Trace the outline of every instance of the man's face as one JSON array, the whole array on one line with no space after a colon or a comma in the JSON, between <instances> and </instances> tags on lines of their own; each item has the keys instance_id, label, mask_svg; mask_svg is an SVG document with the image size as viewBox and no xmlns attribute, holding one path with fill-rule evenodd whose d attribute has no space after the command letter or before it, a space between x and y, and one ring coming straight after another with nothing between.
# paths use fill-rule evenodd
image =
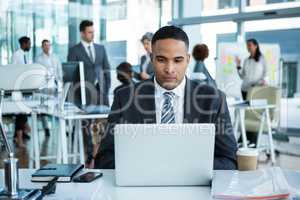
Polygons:
<instances>
[{"instance_id":1,"label":"man's face","mask_svg":"<svg viewBox=\"0 0 300 200\"><path fill-rule=\"evenodd\" d=\"M81 38L85 41L89 43L93 41L94 37L94 30L93 26L87 26L89 27L85 27L85 30L81 32Z\"/></svg>"},{"instance_id":2,"label":"man's face","mask_svg":"<svg viewBox=\"0 0 300 200\"><path fill-rule=\"evenodd\" d=\"M142 42L143 45L145 50L146 50L146 52L150 54L151 52L151 41L147 39L144 39Z\"/></svg>"},{"instance_id":3,"label":"man's face","mask_svg":"<svg viewBox=\"0 0 300 200\"><path fill-rule=\"evenodd\" d=\"M170 39L163 39L155 42L155 43L152 47L152 59L156 80L162 87L168 90L171 90L175 88L180 84L184 77L190 58L187 48L184 42L180 40Z\"/></svg>"},{"instance_id":4,"label":"man's face","mask_svg":"<svg viewBox=\"0 0 300 200\"><path fill-rule=\"evenodd\" d=\"M50 42L44 42L42 46L43 51L45 54L49 54L51 46Z\"/></svg>"},{"instance_id":5,"label":"man's face","mask_svg":"<svg viewBox=\"0 0 300 200\"><path fill-rule=\"evenodd\" d=\"M25 51L30 51L31 45L31 41L26 42L28 43L24 43L22 49Z\"/></svg>"}]
</instances>

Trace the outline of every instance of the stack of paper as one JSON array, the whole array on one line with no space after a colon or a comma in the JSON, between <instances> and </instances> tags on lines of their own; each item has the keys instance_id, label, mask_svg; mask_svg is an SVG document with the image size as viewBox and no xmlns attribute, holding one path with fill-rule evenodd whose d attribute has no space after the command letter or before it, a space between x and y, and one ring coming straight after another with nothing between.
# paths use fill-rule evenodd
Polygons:
<instances>
[{"instance_id":1,"label":"stack of paper","mask_svg":"<svg viewBox=\"0 0 300 200\"><path fill-rule=\"evenodd\" d=\"M215 171L213 179L212 188L212 194L213 198L218 199L230 199L237 200L235 199L251 200L255 199L264 200L283 199L287 199L290 194L289 190L289 186L280 168L276 167L267 169L252 171Z\"/></svg>"}]
</instances>

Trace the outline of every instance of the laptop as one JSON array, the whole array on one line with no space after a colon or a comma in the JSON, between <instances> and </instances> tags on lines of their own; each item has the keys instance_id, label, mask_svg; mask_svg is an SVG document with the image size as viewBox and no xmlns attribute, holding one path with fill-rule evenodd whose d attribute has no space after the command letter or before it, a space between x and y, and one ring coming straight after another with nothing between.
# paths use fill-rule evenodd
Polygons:
<instances>
[{"instance_id":1,"label":"laptop","mask_svg":"<svg viewBox=\"0 0 300 200\"><path fill-rule=\"evenodd\" d=\"M115 150L115 168L116 184L119 186L175 186L210 185L213 173L214 146L215 140L215 128L214 124L118 124L115 128L114 140Z\"/></svg>"}]
</instances>

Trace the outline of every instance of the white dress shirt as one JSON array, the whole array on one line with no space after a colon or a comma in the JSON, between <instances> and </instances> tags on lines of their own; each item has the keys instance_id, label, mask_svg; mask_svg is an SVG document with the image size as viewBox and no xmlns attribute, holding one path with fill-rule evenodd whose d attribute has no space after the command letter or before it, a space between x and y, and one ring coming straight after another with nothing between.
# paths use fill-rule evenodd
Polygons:
<instances>
[{"instance_id":1,"label":"white dress shirt","mask_svg":"<svg viewBox=\"0 0 300 200\"><path fill-rule=\"evenodd\" d=\"M56 55L51 53L48 55L43 52L43 53L38 56L36 60L36 62L46 67L47 67L49 75L53 75L54 76L60 80L62 80L62 68L61 63Z\"/></svg>"},{"instance_id":2,"label":"white dress shirt","mask_svg":"<svg viewBox=\"0 0 300 200\"><path fill-rule=\"evenodd\" d=\"M155 93L155 98L156 118L156 123L161 123L161 115L163 104L165 99L163 94L165 93L163 92L172 92L176 95L175 96L172 103L175 116L175 123L183 123L184 113L184 101L185 93L186 77L184 77L184 78L180 84L175 88L172 90L168 90L160 86L156 80L156 77L154 77Z\"/></svg>"},{"instance_id":3,"label":"white dress shirt","mask_svg":"<svg viewBox=\"0 0 300 200\"><path fill-rule=\"evenodd\" d=\"M85 49L88 56L90 57L90 55L88 47L90 46L92 54L93 60L94 63L95 61L95 48L93 42L89 43L85 42L87 41L82 40L81 42Z\"/></svg>"},{"instance_id":4,"label":"white dress shirt","mask_svg":"<svg viewBox=\"0 0 300 200\"><path fill-rule=\"evenodd\" d=\"M30 64L32 62L30 62L28 57L25 52L25 51L20 48L21 49L19 49L13 53L12 58L12 64L26 64ZM26 63L25 63L25 59L26 59Z\"/></svg>"},{"instance_id":5,"label":"white dress shirt","mask_svg":"<svg viewBox=\"0 0 300 200\"><path fill-rule=\"evenodd\" d=\"M238 73L241 79L243 80L241 88L243 92L244 91L247 92L249 88L253 87L253 86L261 84L265 77L267 72L267 68L265 60L263 56L260 56L260 57L257 63L253 58L249 58L245 59L243 65L242 69L238 70Z\"/></svg>"}]
</instances>

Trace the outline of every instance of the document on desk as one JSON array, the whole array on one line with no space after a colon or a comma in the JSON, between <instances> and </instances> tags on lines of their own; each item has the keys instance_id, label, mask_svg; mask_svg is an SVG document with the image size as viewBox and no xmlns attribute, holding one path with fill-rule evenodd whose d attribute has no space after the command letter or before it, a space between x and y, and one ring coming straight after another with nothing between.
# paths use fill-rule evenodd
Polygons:
<instances>
[{"instance_id":1,"label":"document on desk","mask_svg":"<svg viewBox=\"0 0 300 200\"><path fill-rule=\"evenodd\" d=\"M226 170L215 171L213 178L212 187L212 197L215 199L229 199L236 200L240 199L247 200L253 200L257 199L262 200L285 199L288 199L290 195L289 186L283 173L279 167L274 167L265 169L253 171L224 171Z\"/></svg>"}]
</instances>

